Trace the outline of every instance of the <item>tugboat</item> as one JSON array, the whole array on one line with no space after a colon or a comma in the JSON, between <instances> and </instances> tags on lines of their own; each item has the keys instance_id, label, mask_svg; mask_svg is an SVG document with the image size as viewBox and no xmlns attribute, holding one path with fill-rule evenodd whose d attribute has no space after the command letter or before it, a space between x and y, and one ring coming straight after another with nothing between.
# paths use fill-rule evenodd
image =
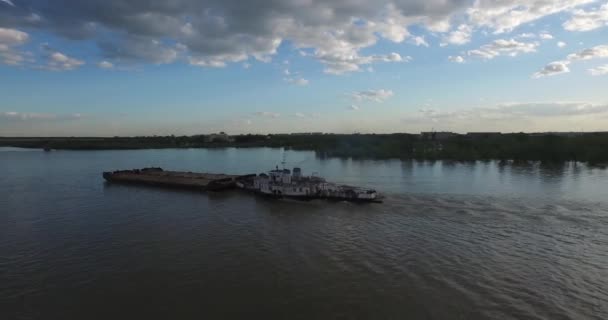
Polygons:
<instances>
[{"instance_id":1,"label":"tugboat","mask_svg":"<svg viewBox=\"0 0 608 320\"><path fill-rule=\"evenodd\" d=\"M287 169L279 169L278 166L275 170L242 179L237 180L236 185L239 188L255 192L256 193L277 198L290 198L306 200L315 199L325 199L351 201L366 202L382 202L381 197L375 190L331 183L320 177L314 176L303 176L300 168L293 168L293 173Z\"/></svg>"}]
</instances>

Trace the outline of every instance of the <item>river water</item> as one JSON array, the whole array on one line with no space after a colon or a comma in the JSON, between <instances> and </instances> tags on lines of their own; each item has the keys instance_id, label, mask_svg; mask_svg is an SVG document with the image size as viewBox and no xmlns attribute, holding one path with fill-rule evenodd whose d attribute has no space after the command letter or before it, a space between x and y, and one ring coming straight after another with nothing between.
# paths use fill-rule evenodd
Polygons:
<instances>
[{"instance_id":1,"label":"river water","mask_svg":"<svg viewBox=\"0 0 608 320\"><path fill-rule=\"evenodd\" d=\"M235 191L208 193L108 184L102 180L101 171L154 166L178 170L250 174L272 168L284 158L281 149L153 150L125 151L44 151L0 148L0 319L177 319L250 318L318 319L608 319L608 170L579 164L560 165L399 161L366 161L316 158L314 152L284 152L288 166L300 166L306 175L315 172L329 180L374 188L386 195L384 204L354 204L342 202L271 200Z\"/></svg>"}]
</instances>

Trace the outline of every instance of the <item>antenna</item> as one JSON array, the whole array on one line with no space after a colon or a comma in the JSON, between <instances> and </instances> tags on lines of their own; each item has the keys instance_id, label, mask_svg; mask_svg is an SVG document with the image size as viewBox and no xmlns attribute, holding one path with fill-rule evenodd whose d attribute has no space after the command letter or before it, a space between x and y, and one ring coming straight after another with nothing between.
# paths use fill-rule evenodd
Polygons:
<instances>
[{"instance_id":1,"label":"antenna","mask_svg":"<svg viewBox=\"0 0 608 320\"><path fill-rule=\"evenodd\" d=\"M282 164L283 169L285 169L286 159L286 157L285 148L283 148L282 160L281 164Z\"/></svg>"}]
</instances>

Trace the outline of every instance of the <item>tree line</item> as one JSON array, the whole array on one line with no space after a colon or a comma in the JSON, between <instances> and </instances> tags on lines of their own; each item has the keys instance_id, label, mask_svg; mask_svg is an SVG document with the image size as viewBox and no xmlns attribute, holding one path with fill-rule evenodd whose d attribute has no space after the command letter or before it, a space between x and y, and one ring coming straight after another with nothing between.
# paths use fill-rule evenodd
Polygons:
<instances>
[{"instance_id":1,"label":"tree line","mask_svg":"<svg viewBox=\"0 0 608 320\"><path fill-rule=\"evenodd\" d=\"M397 158L405 159L496 160L510 160L558 162L569 161L578 161L594 163L608 163L608 133L599 132L574 135L513 133L509 134L494 134L483 136L456 135L441 139L436 139L414 134L397 133L393 134L286 134L260 135L252 134L231 136L227 139L210 139L206 135L184 136L155 136L99 138L0 138L0 146L7 146L31 148L85 150L118 149L183 148L252 147L262 147L285 148L297 150L312 150L322 157L345 157L375 159Z\"/></svg>"}]
</instances>

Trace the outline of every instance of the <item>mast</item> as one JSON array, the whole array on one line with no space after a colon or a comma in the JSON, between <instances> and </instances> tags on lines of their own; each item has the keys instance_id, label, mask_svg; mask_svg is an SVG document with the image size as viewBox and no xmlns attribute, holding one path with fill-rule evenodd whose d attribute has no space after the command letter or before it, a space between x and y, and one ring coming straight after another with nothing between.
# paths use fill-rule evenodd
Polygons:
<instances>
[{"instance_id":1,"label":"mast","mask_svg":"<svg viewBox=\"0 0 608 320\"><path fill-rule=\"evenodd\" d=\"M282 169L285 169L286 159L285 147L284 149L283 147L282 159L282 163L281 161L282 167Z\"/></svg>"}]
</instances>

